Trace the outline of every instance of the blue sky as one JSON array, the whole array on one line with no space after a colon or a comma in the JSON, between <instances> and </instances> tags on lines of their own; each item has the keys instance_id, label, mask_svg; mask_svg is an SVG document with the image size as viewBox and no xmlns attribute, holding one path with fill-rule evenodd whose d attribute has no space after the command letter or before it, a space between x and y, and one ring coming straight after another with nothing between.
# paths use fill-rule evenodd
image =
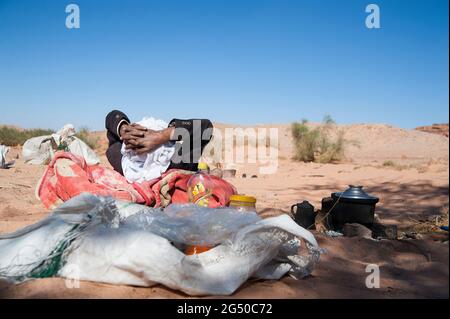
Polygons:
<instances>
[{"instance_id":1,"label":"blue sky","mask_svg":"<svg viewBox=\"0 0 450 319\"><path fill-rule=\"evenodd\" d=\"M153 1L75 0L81 11L81 28L69 30L65 26L65 6L72 2L59 0L0 0L0 122L28 127L48 127L56 129L67 123L98 129L103 128L105 114L114 107L127 112L134 121L147 115L169 120L173 117L206 117L215 121L245 124L268 123L287 123L304 118L317 122L328 113L339 123L386 123L406 128L438 122L448 122L449 86L448 0L407 1L403 0L375 1L345 0L278 0L176 0ZM381 10L381 29L366 29L365 24L365 6L370 3L377 3Z\"/></svg>"}]
</instances>

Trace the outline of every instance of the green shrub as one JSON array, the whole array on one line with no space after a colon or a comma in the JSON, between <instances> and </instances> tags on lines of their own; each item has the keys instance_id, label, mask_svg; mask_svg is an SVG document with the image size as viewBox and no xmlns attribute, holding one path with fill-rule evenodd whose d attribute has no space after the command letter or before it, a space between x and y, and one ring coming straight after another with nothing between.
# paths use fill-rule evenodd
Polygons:
<instances>
[{"instance_id":1,"label":"green shrub","mask_svg":"<svg viewBox=\"0 0 450 319\"><path fill-rule=\"evenodd\" d=\"M87 127L83 127L79 129L75 136L77 137L88 145L90 148L95 149L97 148L99 140L99 138L97 137L92 136L91 132L90 131Z\"/></svg>"},{"instance_id":2,"label":"green shrub","mask_svg":"<svg viewBox=\"0 0 450 319\"><path fill-rule=\"evenodd\" d=\"M16 128L12 127L2 126L0 129L0 144L8 146L12 146L23 145L25 141L33 137L49 135L55 132L49 129L29 129L23 130Z\"/></svg>"},{"instance_id":3,"label":"green shrub","mask_svg":"<svg viewBox=\"0 0 450 319\"><path fill-rule=\"evenodd\" d=\"M330 129L335 126L335 122L329 116L325 116L322 124L316 128L309 128L305 119L300 122L296 122L292 124L291 129L295 147L294 160L306 162L314 162L325 163L336 162L342 160L344 156L344 149L346 141L343 136L343 132L339 131L335 140L333 141L329 138Z\"/></svg>"}]
</instances>

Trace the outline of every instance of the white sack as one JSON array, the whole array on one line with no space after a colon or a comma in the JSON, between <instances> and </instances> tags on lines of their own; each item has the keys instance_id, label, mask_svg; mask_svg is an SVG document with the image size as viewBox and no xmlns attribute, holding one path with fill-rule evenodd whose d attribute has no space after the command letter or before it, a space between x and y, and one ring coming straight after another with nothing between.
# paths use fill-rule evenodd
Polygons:
<instances>
[{"instance_id":1,"label":"white sack","mask_svg":"<svg viewBox=\"0 0 450 319\"><path fill-rule=\"evenodd\" d=\"M48 165L53 158L55 153L58 149L65 149L70 152L85 159L86 163L89 165L95 165L100 163L100 159L92 149L84 142L75 136L75 130L72 124L66 124L63 128L56 133L51 135L30 138L24 143L22 153L25 162L28 163L38 165Z\"/></svg>"},{"instance_id":2,"label":"white sack","mask_svg":"<svg viewBox=\"0 0 450 319\"><path fill-rule=\"evenodd\" d=\"M55 151L54 151L57 147L51 135L44 136L34 137L29 139L24 143L22 151L22 155L25 162L28 163L38 165L47 165L51 160L54 156Z\"/></svg>"},{"instance_id":3,"label":"white sack","mask_svg":"<svg viewBox=\"0 0 450 319\"><path fill-rule=\"evenodd\" d=\"M0 168L5 169L10 168L14 165L15 161L6 162L6 156L9 151L9 147L8 147L4 145L0 145Z\"/></svg>"},{"instance_id":4,"label":"white sack","mask_svg":"<svg viewBox=\"0 0 450 319\"><path fill-rule=\"evenodd\" d=\"M149 230L160 224L162 228L173 227L183 227L190 224L179 219L170 221L158 218L150 219L142 225L142 219L132 219L135 214L154 214L160 210L144 206L86 194L82 194L65 203L55 210L51 216L39 223L26 229L7 236L0 236L0 276L17 281L51 274L68 278L124 285L149 286L159 283L191 295L230 295L250 277L266 279L278 279L288 273L297 278L310 274L321 253L312 234L298 225L287 215L259 220L243 227L233 233L219 245L209 251L196 255L188 256L178 249L183 243L173 243ZM206 227L218 227L213 222L213 218L207 217ZM19 261L27 260L28 267L23 267ZM213 214L219 209L203 208ZM61 265L55 265L58 260L58 253L62 258ZM231 219L234 211L229 209ZM229 226L222 224L218 229ZM62 246L63 250L54 249ZM43 267L42 260L46 260Z\"/></svg>"},{"instance_id":5,"label":"white sack","mask_svg":"<svg viewBox=\"0 0 450 319\"><path fill-rule=\"evenodd\" d=\"M68 144L68 148L69 152L70 152L81 157L85 159L86 163L89 165L95 165L100 163L100 160L96 153L84 142L78 138L74 136L72 136L71 138L70 136L70 141Z\"/></svg>"}]
</instances>

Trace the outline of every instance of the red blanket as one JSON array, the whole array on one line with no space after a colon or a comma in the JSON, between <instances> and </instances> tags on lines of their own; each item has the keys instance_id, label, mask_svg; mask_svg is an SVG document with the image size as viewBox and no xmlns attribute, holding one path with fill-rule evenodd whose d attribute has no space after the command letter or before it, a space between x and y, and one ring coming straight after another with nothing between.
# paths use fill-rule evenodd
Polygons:
<instances>
[{"instance_id":1,"label":"red blanket","mask_svg":"<svg viewBox=\"0 0 450 319\"><path fill-rule=\"evenodd\" d=\"M97 165L88 166L83 159L71 153L65 152L57 152L54 158L45 171L36 188L36 195L48 209L53 209L63 202L84 192L90 193L102 196L111 196L115 198L156 207L165 207L171 203L188 203L187 183L193 172L180 170L169 170L160 177L151 181L142 183L128 183L124 176L111 169ZM215 176L211 176L214 184L212 197L209 202L209 207L227 206L230 196L236 193L235 188L229 183Z\"/></svg>"}]
</instances>

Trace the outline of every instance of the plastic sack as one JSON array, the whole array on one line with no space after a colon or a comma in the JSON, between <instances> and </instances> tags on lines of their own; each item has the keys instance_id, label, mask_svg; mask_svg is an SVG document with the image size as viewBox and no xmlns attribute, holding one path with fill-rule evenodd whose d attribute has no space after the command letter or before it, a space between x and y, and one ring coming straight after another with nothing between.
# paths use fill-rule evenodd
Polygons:
<instances>
[{"instance_id":1,"label":"plastic sack","mask_svg":"<svg viewBox=\"0 0 450 319\"><path fill-rule=\"evenodd\" d=\"M9 150L6 146L2 145L0 145L0 168L4 168L4 167L6 164L6 155Z\"/></svg>"},{"instance_id":2,"label":"plastic sack","mask_svg":"<svg viewBox=\"0 0 450 319\"><path fill-rule=\"evenodd\" d=\"M98 224L102 222L102 214L105 210L109 212L114 211L114 202L105 198L96 197L86 193L79 196L75 200L64 203L56 209L47 217L35 224L26 227L13 233L0 235L0 277L18 282L33 278L42 278L55 276L63 264L62 255L67 247L77 236L81 235L85 226L93 224L94 216L96 216Z\"/></svg>"},{"instance_id":3,"label":"plastic sack","mask_svg":"<svg viewBox=\"0 0 450 319\"><path fill-rule=\"evenodd\" d=\"M312 234L298 225L287 215L254 221L246 220L230 211L224 210L223 216L228 215L231 221L216 223L212 217L213 212L218 213L218 209L202 208L202 210L210 210L211 214L174 205L168 219L159 219L160 210L128 202L117 201L88 194L83 194L65 203L41 222L10 235L0 236L0 276L17 281L48 276L58 276L73 279L94 281L120 285L149 286L159 283L191 295L229 295L251 277L265 279L278 279L288 273L298 279L310 274L320 255L320 250ZM222 243L203 254L188 256L174 246L170 239L172 232L159 229L158 223L165 229L179 229L181 234L187 225L203 226L213 228L220 224L218 233L225 237L218 236L213 239ZM196 214L206 216L201 223L191 223ZM235 227L233 220L240 221L242 228ZM181 241L185 243L190 240L183 237Z\"/></svg>"},{"instance_id":4,"label":"plastic sack","mask_svg":"<svg viewBox=\"0 0 450 319\"><path fill-rule=\"evenodd\" d=\"M100 160L96 153L84 142L78 138L74 136L73 136L69 138L68 147L68 151L85 159L86 162L88 166L95 165L101 162L100 161Z\"/></svg>"},{"instance_id":5,"label":"plastic sack","mask_svg":"<svg viewBox=\"0 0 450 319\"><path fill-rule=\"evenodd\" d=\"M57 150L66 150L85 159L86 163L89 165L95 165L101 162L100 160L94 151L84 142L75 136L75 130L72 124L67 124L55 134L30 138L24 143L22 153L25 162L28 163L38 165L48 165L53 158Z\"/></svg>"},{"instance_id":6,"label":"plastic sack","mask_svg":"<svg viewBox=\"0 0 450 319\"><path fill-rule=\"evenodd\" d=\"M9 147L8 147L4 145L0 145L0 168L5 169L11 168L14 165L15 161L6 162L6 156L9 151Z\"/></svg>"},{"instance_id":7,"label":"plastic sack","mask_svg":"<svg viewBox=\"0 0 450 319\"><path fill-rule=\"evenodd\" d=\"M51 160L54 156L55 151L53 150L57 149L57 146L53 139L51 135L44 136L34 137L29 139L24 143L22 151L22 155L25 162L30 164L39 165L47 165Z\"/></svg>"}]
</instances>

